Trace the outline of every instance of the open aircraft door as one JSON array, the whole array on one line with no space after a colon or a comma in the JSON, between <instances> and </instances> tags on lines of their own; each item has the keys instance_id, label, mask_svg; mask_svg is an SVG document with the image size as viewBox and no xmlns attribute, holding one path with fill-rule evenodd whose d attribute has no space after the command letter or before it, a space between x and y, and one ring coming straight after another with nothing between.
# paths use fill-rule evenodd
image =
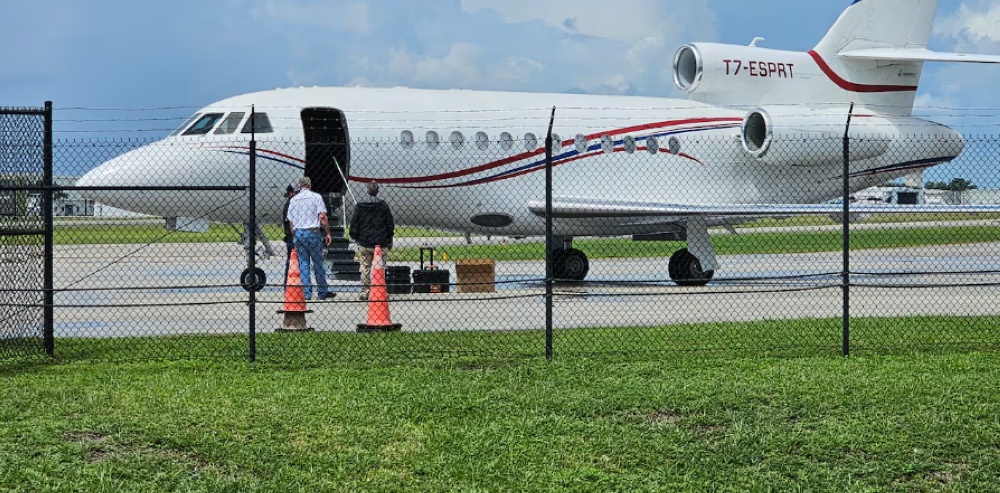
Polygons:
<instances>
[{"instance_id":1,"label":"open aircraft door","mask_svg":"<svg viewBox=\"0 0 1000 493\"><path fill-rule=\"evenodd\" d=\"M348 126L343 112L334 108L304 108L301 113L304 134L306 163L304 175L312 179L313 191L322 195L346 193L345 177L349 176L350 152Z\"/></svg>"}]
</instances>

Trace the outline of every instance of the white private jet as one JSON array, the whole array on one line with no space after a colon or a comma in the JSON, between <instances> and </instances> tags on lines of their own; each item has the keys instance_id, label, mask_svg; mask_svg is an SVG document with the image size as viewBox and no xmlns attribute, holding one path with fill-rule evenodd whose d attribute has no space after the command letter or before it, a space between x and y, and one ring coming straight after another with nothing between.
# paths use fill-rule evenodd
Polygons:
<instances>
[{"instance_id":1,"label":"white private jet","mask_svg":"<svg viewBox=\"0 0 1000 493\"><path fill-rule=\"evenodd\" d=\"M390 201L398 224L496 236L537 236L545 234L544 139L551 109L556 106L553 211L555 233L564 247L557 252L557 277L584 280L589 267L585 253L571 247L572 237L632 235L637 239L686 239L688 247L671 256L669 273L677 284L708 284L719 264L707 228L744 222L763 216L803 214L840 214L842 206L825 203L842 196L843 161L840 144L852 102L850 188L854 192L954 160L965 148L961 135L946 126L910 116L924 61L1000 63L1000 57L931 52L927 48L938 0L854 0L812 52L800 53L745 46L700 43L681 46L673 59L674 83L690 95L690 100L610 96L358 88L297 88L241 95L206 106L165 139L110 160L83 176L78 187L239 185L246 182L251 126L257 137L257 217L265 222L279 223L285 188L304 174L312 178L317 193L361 195L366 181L375 179L383 184L381 196ZM200 191L131 193L89 190L87 198L119 208L166 217L173 227L205 230L209 221L235 223L247 220L246 193ZM998 206L856 206L853 213L902 212L999 212Z\"/></svg>"}]
</instances>

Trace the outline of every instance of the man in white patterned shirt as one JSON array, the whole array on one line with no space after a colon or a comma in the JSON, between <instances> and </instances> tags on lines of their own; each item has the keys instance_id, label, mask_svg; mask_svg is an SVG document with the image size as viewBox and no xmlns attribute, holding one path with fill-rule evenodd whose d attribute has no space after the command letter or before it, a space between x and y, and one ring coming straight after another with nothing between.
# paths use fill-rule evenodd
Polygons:
<instances>
[{"instance_id":1,"label":"man in white patterned shirt","mask_svg":"<svg viewBox=\"0 0 1000 493\"><path fill-rule=\"evenodd\" d=\"M302 177L298 183L300 190L290 201L286 218L290 224L295 236L295 243L303 284L304 295L307 300L312 298L311 272L315 274L317 290L317 300L331 299L335 294L329 292L323 261L323 245L329 246L332 240L324 201L320 195L311 191L311 180L307 177ZM320 225L325 229L325 238L320 236Z\"/></svg>"}]
</instances>

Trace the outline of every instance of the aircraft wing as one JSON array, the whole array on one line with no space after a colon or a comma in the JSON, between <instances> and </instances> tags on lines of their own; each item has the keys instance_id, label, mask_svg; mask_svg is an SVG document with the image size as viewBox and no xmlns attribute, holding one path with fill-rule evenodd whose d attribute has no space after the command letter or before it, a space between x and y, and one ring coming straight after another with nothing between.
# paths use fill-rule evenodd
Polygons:
<instances>
[{"instance_id":1,"label":"aircraft wing","mask_svg":"<svg viewBox=\"0 0 1000 493\"><path fill-rule=\"evenodd\" d=\"M913 61L958 62L973 63L1000 63L1000 56L971 54L949 53L936 52L924 49L878 48L864 49L840 53L841 57L856 59L871 59Z\"/></svg>"},{"instance_id":2,"label":"aircraft wing","mask_svg":"<svg viewBox=\"0 0 1000 493\"><path fill-rule=\"evenodd\" d=\"M553 198L553 218L602 218L716 216L771 216L794 215L819 215L842 214L842 204L740 204L690 205L670 203L623 201L604 199L578 198L560 198ZM1000 205L920 205L852 204L849 211L853 214L902 214L925 213L1000 213ZM533 200L528 202L528 208L533 214L545 217L545 200Z\"/></svg>"}]
</instances>

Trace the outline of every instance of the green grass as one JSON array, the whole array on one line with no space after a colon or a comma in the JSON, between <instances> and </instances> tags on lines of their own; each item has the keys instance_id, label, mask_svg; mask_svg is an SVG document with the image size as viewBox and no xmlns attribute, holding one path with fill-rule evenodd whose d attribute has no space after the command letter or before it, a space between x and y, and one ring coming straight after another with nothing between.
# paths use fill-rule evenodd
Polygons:
<instances>
[{"instance_id":1,"label":"green grass","mask_svg":"<svg viewBox=\"0 0 1000 493\"><path fill-rule=\"evenodd\" d=\"M999 363L994 353L931 351L841 358L831 349L820 354L790 358L675 353L630 361L615 357L538 359L432 360L388 365L330 364L293 369L233 362L0 366L0 491L849 491L1000 491ZM809 337L815 327L835 329L827 320L787 324L772 323L687 327L712 336L713 331L785 330ZM858 331L889 337L904 332L920 332L921 319L857 322ZM327 348L363 339L374 341L370 350L389 350L417 334L350 335ZM941 330L997 327L985 319L935 319ZM669 336L644 338L654 348ZM539 333L531 333L533 348L537 348ZM300 341L322 342L319 334ZM492 339L522 336L491 334Z\"/></svg>"},{"instance_id":2,"label":"green grass","mask_svg":"<svg viewBox=\"0 0 1000 493\"><path fill-rule=\"evenodd\" d=\"M842 234L838 231L822 232L802 232L756 233L735 235L718 235L713 237L713 243L719 255L754 254L804 253L839 251L842 247ZM1000 228L981 226L906 229L860 230L851 232L851 245L853 249L868 249L990 242L1000 241ZM604 239L586 240L582 239L573 242L574 247L583 251L591 258L627 258L669 256L679 249L687 247L685 242L635 242L625 239ZM447 252L449 260L473 258L489 258L500 261L507 260L544 260L544 243L534 242L521 243L457 246L437 249L436 254ZM419 257L418 248L399 248L390 252L389 261L416 261Z\"/></svg>"},{"instance_id":3,"label":"green grass","mask_svg":"<svg viewBox=\"0 0 1000 493\"><path fill-rule=\"evenodd\" d=\"M175 243L196 243L239 242L239 235L231 226L220 224L212 224L206 233L170 232L161 224L141 225L102 225L56 226L54 233L54 240L57 245L116 244ZM453 234L421 228L400 227L395 230L398 238L420 237L437 237L458 236ZM271 241L280 242L283 237L282 227L273 225L264 225L264 230Z\"/></svg>"},{"instance_id":4,"label":"green grass","mask_svg":"<svg viewBox=\"0 0 1000 493\"><path fill-rule=\"evenodd\" d=\"M915 223L926 222L961 221L994 220L1000 218L1000 214L990 213L980 214L874 214L855 224ZM736 228L809 226L819 226L840 225L827 216L817 215L809 215L805 216L798 216L785 219L775 219L767 218L737 226Z\"/></svg>"},{"instance_id":5,"label":"green grass","mask_svg":"<svg viewBox=\"0 0 1000 493\"><path fill-rule=\"evenodd\" d=\"M630 355L710 352L738 356L749 354L790 355L818 355L839 353L841 346L841 319L832 318L676 325L656 327L623 327L555 330L553 348L557 356L612 354ZM257 357L260 362L299 365L325 361L380 361L456 358L530 358L544 354L545 335L542 330L510 331L468 331L408 332L405 326L403 332L388 334L359 334L352 332L321 332L305 334L276 334L269 331L257 335ZM1000 347L1000 317L905 317L901 318L854 318L851 322L852 351L868 352L927 347ZM217 359L246 360L248 353L248 338L243 334L226 336L184 336L96 339L89 338L57 339L55 353L58 361L123 361L153 359ZM41 347L41 341L33 341L35 349ZM0 356L5 348L0 341ZM11 351L25 348L10 346Z\"/></svg>"}]
</instances>

